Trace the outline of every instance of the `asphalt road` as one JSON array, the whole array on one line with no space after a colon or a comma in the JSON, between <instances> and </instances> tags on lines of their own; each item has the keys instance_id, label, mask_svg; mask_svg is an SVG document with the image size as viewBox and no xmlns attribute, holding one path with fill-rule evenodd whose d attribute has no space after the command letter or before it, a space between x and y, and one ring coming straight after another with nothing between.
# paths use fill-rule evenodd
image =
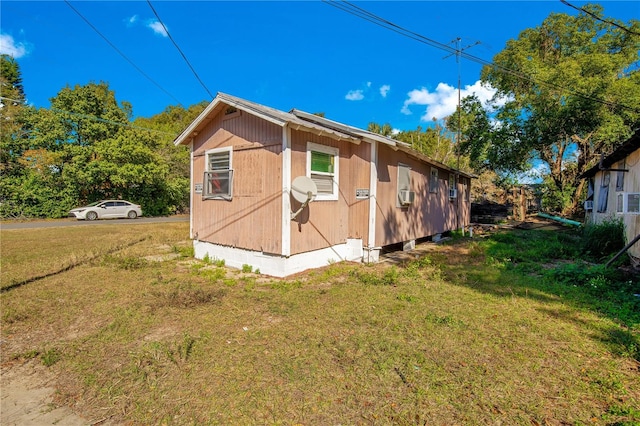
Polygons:
<instances>
[{"instance_id":1,"label":"asphalt road","mask_svg":"<svg viewBox=\"0 0 640 426\"><path fill-rule=\"evenodd\" d=\"M81 220L77 220L72 218L41 221L26 221L22 222L18 221L5 221L0 224L0 230L27 229L55 227L80 226L113 225L125 226L138 224L151 223L182 222L189 222L189 215L177 215L166 217L141 217L134 219L111 219L91 221Z\"/></svg>"}]
</instances>

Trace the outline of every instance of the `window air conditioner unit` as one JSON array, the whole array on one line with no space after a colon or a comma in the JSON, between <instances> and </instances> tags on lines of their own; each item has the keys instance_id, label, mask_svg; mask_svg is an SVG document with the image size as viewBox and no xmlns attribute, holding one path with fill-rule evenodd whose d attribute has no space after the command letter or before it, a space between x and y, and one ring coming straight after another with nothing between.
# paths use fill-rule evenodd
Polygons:
<instances>
[{"instance_id":1,"label":"window air conditioner unit","mask_svg":"<svg viewBox=\"0 0 640 426\"><path fill-rule=\"evenodd\" d=\"M414 200L415 196L415 192L406 190L400 190L399 193L400 204L404 206L405 205L410 205Z\"/></svg>"},{"instance_id":2,"label":"window air conditioner unit","mask_svg":"<svg viewBox=\"0 0 640 426\"><path fill-rule=\"evenodd\" d=\"M584 210L587 211L593 211L593 202L592 200L588 200L584 202Z\"/></svg>"},{"instance_id":3,"label":"window air conditioner unit","mask_svg":"<svg viewBox=\"0 0 640 426\"><path fill-rule=\"evenodd\" d=\"M449 189L449 198L457 198L457 189L453 188L454 189Z\"/></svg>"}]
</instances>

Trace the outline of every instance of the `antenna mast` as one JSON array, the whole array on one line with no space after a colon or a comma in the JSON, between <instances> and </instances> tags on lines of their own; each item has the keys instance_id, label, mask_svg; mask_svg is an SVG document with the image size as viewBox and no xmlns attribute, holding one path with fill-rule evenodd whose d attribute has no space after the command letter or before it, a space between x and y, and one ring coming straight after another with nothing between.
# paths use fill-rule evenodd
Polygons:
<instances>
[{"instance_id":1,"label":"antenna mast","mask_svg":"<svg viewBox=\"0 0 640 426\"><path fill-rule=\"evenodd\" d=\"M456 149L457 162L456 185L457 187L459 181L460 159L461 128L461 69L460 56L463 51L481 43L479 40L474 43L461 48L461 37L457 37L456 39L451 41L451 43L455 43L456 48L455 49L456 62L458 67L458 76L457 85L458 93L457 112L457 116ZM456 227L459 228L459 214L460 198L458 195L456 198L457 209L456 220ZM444 57L446 58L454 54L452 54Z\"/></svg>"}]
</instances>

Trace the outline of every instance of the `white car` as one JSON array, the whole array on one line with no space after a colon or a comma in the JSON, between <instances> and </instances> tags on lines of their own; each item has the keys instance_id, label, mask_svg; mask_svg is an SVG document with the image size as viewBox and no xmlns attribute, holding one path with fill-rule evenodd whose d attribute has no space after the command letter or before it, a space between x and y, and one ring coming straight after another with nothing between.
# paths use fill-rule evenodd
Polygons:
<instances>
[{"instance_id":1,"label":"white car","mask_svg":"<svg viewBox=\"0 0 640 426\"><path fill-rule=\"evenodd\" d=\"M86 206L73 209L69 212L68 217L74 217L79 220L90 220L116 218L125 218L134 219L142 215L141 206L122 200L103 200L89 204Z\"/></svg>"}]
</instances>

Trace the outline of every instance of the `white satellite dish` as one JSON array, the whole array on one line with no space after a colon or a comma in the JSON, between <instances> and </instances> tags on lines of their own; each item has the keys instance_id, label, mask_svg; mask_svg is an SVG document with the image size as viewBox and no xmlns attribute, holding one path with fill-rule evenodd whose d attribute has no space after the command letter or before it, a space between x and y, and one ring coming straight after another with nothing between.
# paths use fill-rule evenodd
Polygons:
<instances>
[{"instance_id":1,"label":"white satellite dish","mask_svg":"<svg viewBox=\"0 0 640 426\"><path fill-rule=\"evenodd\" d=\"M298 176L293 181L291 187L291 194L295 200L302 204L297 211L291 213L291 220L295 219L302 210L312 201L317 197L317 186L309 177L303 176Z\"/></svg>"},{"instance_id":2,"label":"white satellite dish","mask_svg":"<svg viewBox=\"0 0 640 426\"><path fill-rule=\"evenodd\" d=\"M307 203L314 200L317 195L317 187L315 183L309 177L303 176L298 176L293 180L291 188L291 193L295 200L301 203Z\"/></svg>"}]
</instances>

